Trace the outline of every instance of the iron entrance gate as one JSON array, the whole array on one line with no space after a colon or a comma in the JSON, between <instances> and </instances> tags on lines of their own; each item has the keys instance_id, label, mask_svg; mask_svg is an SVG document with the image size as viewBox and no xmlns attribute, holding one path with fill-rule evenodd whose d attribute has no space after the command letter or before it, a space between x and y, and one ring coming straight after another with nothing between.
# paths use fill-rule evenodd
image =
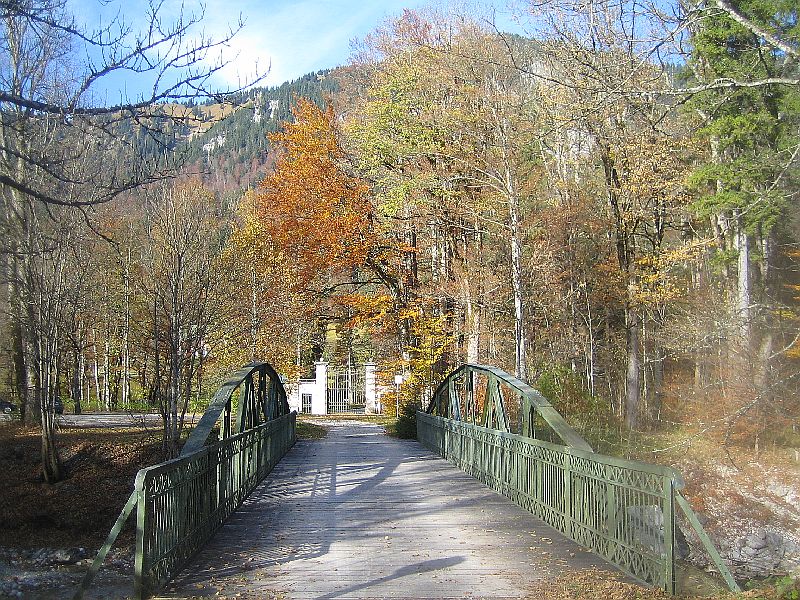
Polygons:
<instances>
[{"instance_id":1,"label":"iron entrance gate","mask_svg":"<svg viewBox=\"0 0 800 600\"><path fill-rule=\"evenodd\" d=\"M302 413L306 414L310 414L312 411L312 404L313 394L303 393L301 396L301 409Z\"/></svg>"},{"instance_id":2,"label":"iron entrance gate","mask_svg":"<svg viewBox=\"0 0 800 600\"><path fill-rule=\"evenodd\" d=\"M342 413L364 413L366 403L364 369L350 365L343 368L328 370L327 394L327 414Z\"/></svg>"}]
</instances>

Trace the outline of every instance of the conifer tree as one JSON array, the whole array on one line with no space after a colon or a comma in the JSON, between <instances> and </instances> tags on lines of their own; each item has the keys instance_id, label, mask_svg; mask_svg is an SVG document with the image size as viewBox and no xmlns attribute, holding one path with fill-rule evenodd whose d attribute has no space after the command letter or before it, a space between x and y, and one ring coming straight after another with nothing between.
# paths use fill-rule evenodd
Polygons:
<instances>
[{"instance_id":1,"label":"conifer tree","mask_svg":"<svg viewBox=\"0 0 800 600\"><path fill-rule=\"evenodd\" d=\"M721 265L730 320L728 352L739 358L740 394L750 403L770 396L769 374L775 357L773 320L783 292L775 283L774 272L782 254L787 231L785 227L793 187L796 182L800 89L789 82L797 73L797 59L789 50L798 46L797 4L776 0L743 0L734 6L723 2L706 10L716 13L692 32L693 53L689 62L695 92L688 104L702 120L698 134L707 146L707 160L695 170L690 180L697 193L696 213L708 223L715 241L715 264ZM769 32L780 32L781 41Z\"/></svg>"}]
</instances>

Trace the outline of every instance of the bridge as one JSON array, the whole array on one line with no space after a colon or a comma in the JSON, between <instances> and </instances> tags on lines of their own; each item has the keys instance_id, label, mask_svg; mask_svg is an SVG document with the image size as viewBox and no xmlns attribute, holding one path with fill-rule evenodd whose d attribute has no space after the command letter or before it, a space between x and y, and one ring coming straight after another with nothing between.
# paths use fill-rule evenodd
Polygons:
<instances>
[{"instance_id":1,"label":"bridge","mask_svg":"<svg viewBox=\"0 0 800 600\"><path fill-rule=\"evenodd\" d=\"M534 582L584 568L619 570L627 579L675 593L680 536L677 517L702 545L731 591L739 589L682 493L682 478L673 469L598 454L534 388L494 367L466 364L449 374L436 390L426 411L417 412L417 442L388 439L374 426L358 424L334 428L325 441L295 445L296 414L290 411L278 372L264 362L245 365L220 387L177 459L140 470L130 497L74 598L82 598L128 517L136 516L134 597L251 593L305 597L522 597L531 595ZM218 423L219 440L211 442Z\"/></svg>"}]
</instances>

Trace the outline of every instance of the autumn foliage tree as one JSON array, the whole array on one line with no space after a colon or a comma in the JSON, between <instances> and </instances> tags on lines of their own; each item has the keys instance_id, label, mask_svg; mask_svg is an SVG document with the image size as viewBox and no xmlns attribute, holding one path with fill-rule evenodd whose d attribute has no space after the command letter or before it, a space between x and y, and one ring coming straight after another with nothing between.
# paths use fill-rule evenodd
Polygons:
<instances>
[{"instance_id":1,"label":"autumn foliage tree","mask_svg":"<svg viewBox=\"0 0 800 600\"><path fill-rule=\"evenodd\" d=\"M273 171L262 184L258 210L265 232L276 249L290 257L296 266L297 286L308 288L323 283L325 278L365 264L374 256L377 243L369 189L365 183L347 172L347 157L338 140L332 109L323 110L308 100L300 99L293 111L294 123L287 123L284 130L270 136L271 141L279 146L282 152Z\"/></svg>"},{"instance_id":2,"label":"autumn foliage tree","mask_svg":"<svg viewBox=\"0 0 800 600\"><path fill-rule=\"evenodd\" d=\"M217 368L217 372L233 369L252 360L265 360L291 378L298 375L296 355L297 347L308 347L313 326L314 306L309 306L301 289L298 270L293 260L279 248L265 231L265 224L261 217L261 202L256 191L250 190L241 198L234 220L235 224L221 257L226 288L231 291L223 301L223 312L229 325L224 332L230 343L216 344L215 361L226 368Z\"/></svg>"},{"instance_id":3,"label":"autumn foliage tree","mask_svg":"<svg viewBox=\"0 0 800 600\"><path fill-rule=\"evenodd\" d=\"M286 274L278 284L289 288L308 315L317 311L317 329L326 322L366 322L387 309L397 297L398 281L388 258L393 251L392 243L384 237L376 215L369 186L353 172L350 157L341 144L341 135L331 108L323 109L306 99L299 99L293 110L294 122L286 123L283 130L269 137L280 150L273 170L263 182L254 206L254 214L261 239L262 260L279 260ZM311 341L298 330L297 345L309 346Z\"/></svg>"}]
</instances>

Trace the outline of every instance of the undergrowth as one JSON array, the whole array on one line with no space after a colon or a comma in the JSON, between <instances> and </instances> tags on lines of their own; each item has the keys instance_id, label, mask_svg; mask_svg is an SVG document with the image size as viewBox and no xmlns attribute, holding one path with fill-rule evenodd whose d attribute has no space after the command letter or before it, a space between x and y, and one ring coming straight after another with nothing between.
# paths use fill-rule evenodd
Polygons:
<instances>
[{"instance_id":1,"label":"undergrowth","mask_svg":"<svg viewBox=\"0 0 800 600\"><path fill-rule=\"evenodd\" d=\"M403 439L416 439L417 434L416 423L416 413L419 408L416 403L411 402L401 405L399 418L387 424L387 432L391 435Z\"/></svg>"}]
</instances>

